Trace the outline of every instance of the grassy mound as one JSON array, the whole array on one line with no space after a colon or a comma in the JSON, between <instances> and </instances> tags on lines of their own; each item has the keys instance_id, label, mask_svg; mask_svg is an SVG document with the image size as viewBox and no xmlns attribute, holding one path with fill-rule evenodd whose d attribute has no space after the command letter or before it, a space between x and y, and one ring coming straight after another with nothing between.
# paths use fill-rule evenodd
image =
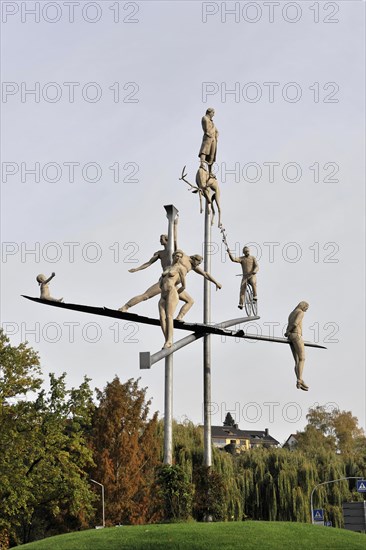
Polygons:
<instances>
[{"instance_id":1,"label":"grassy mound","mask_svg":"<svg viewBox=\"0 0 366 550\"><path fill-rule=\"evenodd\" d=\"M336 550L348 550L359 549L366 550L366 535L339 529L297 523L283 522L261 522L247 521L245 522L217 523L205 524L201 523L167 524L136 526L124 526L66 534L23 545L21 549L30 550L130 550L224 550L248 549L259 550L290 548L309 550L329 549Z\"/></svg>"}]
</instances>

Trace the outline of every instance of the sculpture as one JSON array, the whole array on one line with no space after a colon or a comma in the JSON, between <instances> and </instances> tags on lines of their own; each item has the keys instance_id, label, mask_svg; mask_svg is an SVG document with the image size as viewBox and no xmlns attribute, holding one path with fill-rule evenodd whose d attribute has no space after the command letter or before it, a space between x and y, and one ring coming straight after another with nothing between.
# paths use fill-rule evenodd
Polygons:
<instances>
[{"instance_id":1,"label":"sculpture","mask_svg":"<svg viewBox=\"0 0 366 550\"><path fill-rule=\"evenodd\" d=\"M252 287L253 293L253 300L256 301L257 299L257 293L256 274L259 270L259 266L257 261L255 257L250 255L250 251L248 247L243 247L243 256L237 257L233 256L228 248L227 249L228 254L231 261L241 264L242 270L242 279L240 288L239 303L238 308L243 310L246 287L248 283Z\"/></svg>"},{"instance_id":2,"label":"sculpture","mask_svg":"<svg viewBox=\"0 0 366 550\"><path fill-rule=\"evenodd\" d=\"M192 256L188 256L182 252L183 255L180 262L185 275L192 270L216 285L216 289L221 289L221 284L216 281L211 275L199 267L203 260L201 256L197 254ZM166 235L161 235L160 242L164 245L164 250L157 251L149 261L136 268L128 270L132 273L147 268L160 258L163 271L165 271L169 265L169 256L167 248L168 244L168 240ZM118 311L126 312L130 308L161 293L160 281L147 289L143 294L133 297L123 306ZM185 302L178 314L177 320L183 320L185 315L194 304L193 298L184 290L179 293L179 300ZM177 230L178 218L174 222L174 243L175 251L177 251Z\"/></svg>"},{"instance_id":3,"label":"sculpture","mask_svg":"<svg viewBox=\"0 0 366 550\"><path fill-rule=\"evenodd\" d=\"M302 375L305 361L305 355L304 342L302 336L302 324L304 313L309 309L309 304L302 300L290 314L288 319L288 323L285 334L289 341L291 350L295 361L295 372L297 380L296 387L307 392L309 388L302 379Z\"/></svg>"},{"instance_id":4,"label":"sculpture","mask_svg":"<svg viewBox=\"0 0 366 550\"><path fill-rule=\"evenodd\" d=\"M215 110L212 108L207 108L206 113L201 120L202 128L204 133L200 150L198 155L201 161L201 167L205 168L204 167L205 161L209 167L209 173L211 173L212 166L216 159L217 146L217 142L219 133L212 119L215 114Z\"/></svg>"},{"instance_id":5,"label":"sculpture","mask_svg":"<svg viewBox=\"0 0 366 550\"><path fill-rule=\"evenodd\" d=\"M36 279L40 286L40 298L45 300L57 302L62 302L64 298L56 299L50 296L49 286L48 283L55 277L55 273L53 272L49 278L47 280L45 275L41 274L39 274L36 278Z\"/></svg>"},{"instance_id":6,"label":"sculpture","mask_svg":"<svg viewBox=\"0 0 366 550\"><path fill-rule=\"evenodd\" d=\"M159 285L161 293L161 297L158 304L160 321L161 327L165 337L165 343L163 348L171 348L173 341L173 332L174 328L173 323L173 316L179 300L179 296L185 289L185 270L181 263L184 253L180 250L176 250L173 255L173 263L164 270L159 281Z\"/></svg>"},{"instance_id":7,"label":"sculpture","mask_svg":"<svg viewBox=\"0 0 366 550\"><path fill-rule=\"evenodd\" d=\"M150 266L158 260L160 260L163 271L170 265L170 257L168 249L168 236L164 234L160 236L160 242L164 248L154 253L152 257L147 262L136 268L128 270L131 274L139 271L145 269ZM146 290L143 294L133 297L120 308L119 307L119 311L124 312L128 311L129 308L134 306L141 302L149 299L161 293L159 282L157 282ZM175 242L174 244L176 249L176 238L174 238ZM176 229L174 232L174 237L176 237Z\"/></svg>"},{"instance_id":8,"label":"sculpture","mask_svg":"<svg viewBox=\"0 0 366 550\"><path fill-rule=\"evenodd\" d=\"M183 254L180 262L182 266L184 271L184 276L192 270L196 273L202 275L206 279L216 285L216 290L222 289L222 285L215 280L210 274L199 267L203 260L202 256L197 254L190 256ZM178 320L182 320L186 314L193 305L194 301L190 295L185 291L179 294L179 299L186 302L182 307L179 312L176 318Z\"/></svg>"},{"instance_id":9,"label":"sculpture","mask_svg":"<svg viewBox=\"0 0 366 550\"><path fill-rule=\"evenodd\" d=\"M192 189L193 194L199 192L200 206L200 213L203 213L202 202L202 194L212 209L212 214L211 224L213 224L215 215L214 202L216 202L218 213L218 228L222 227L221 219L220 190L216 176L206 169L205 164L201 162L201 165L196 174L196 182L197 186L192 185L186 178L187 174L185 172L186 165L184 166L180 180L185 181Z\"/></svg>"}]
</instances>

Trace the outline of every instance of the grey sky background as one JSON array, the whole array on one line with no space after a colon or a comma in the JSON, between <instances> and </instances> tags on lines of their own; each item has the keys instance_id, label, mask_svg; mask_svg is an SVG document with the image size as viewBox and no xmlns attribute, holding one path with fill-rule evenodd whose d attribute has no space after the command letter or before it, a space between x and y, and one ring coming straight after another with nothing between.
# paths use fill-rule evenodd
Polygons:
<instances>
[{"instance_id":1,"label":"grey sky background","mask_svg":"<svg viewBox=\"0 0 366 550\"><path fill-rule=\"evenodd\" d=\"M35 2L2 2L2 251L1 320L15 345L25 338L40 354L44 373L66 371L69 386L78 385L86 373L100 389L117 374L122 381L140 376L155 409L163 413L164 363L158 363L149 371L139 371L139 351L158 351L164 342L160 327L140 326L39 305L24 300L20 294L39 296L36 274L57 272L50 286L51 294L68 302L117 308L158 280L161 270L158 264L132 275L127 270L148 260L159 247L159 235L168 231L163 204L174 204L180 212L178 244L187 254L202 253L203 221L197 198L178 179L185 164L190 181L194 181L202 135L200 120L209 105L216 109L215 123L219 131L217 174L221 182L223 221L231 248L237 255L248 242L260 265L258 284L260 320L246 330L281 336L290 311L303 299L311 303L304 320L304 338L328 346L327 350L307 349L304 377L311 390L307 393L296 390L292 356L289 347L274 343L212 339L213 357L212 380L213 424L220 424L229 410L243 429L268 429L281 442L305 424L308 407L318 404L352 411L365 428L364 300L364 2L281 2L273 6L273 22L269 22L269 6L262 2L239 2L238 22L223 10L235 7L235 2L119 2L119 22L114 22L117 2L80 2L75 7L74 22L70 22L67 2L40 2L39 24L26 10L35 9ZM197 342L178 352L174 360L174 418L202 423L202 342ZM217 322L237 316L240 266L226 259L218 227L213 227L212 275L224 285L218 293L212 286L212 319ZM196 303L185 320L202 322L203 279L191 272L186 286ZM157 317L156 298L135 307L131 312ZM21 94L21 90L35 88L39 82L40 97ZM40 165L40 181L23 169ZM67 82L74 82L75 101L70 103ZM66 163L77 162L73 182ZM270 182L268 165L279 163ZM101 98L92 103L96 89L89 84L96 82ZM205 83L212 83L212 95L205 95ZM82 174L86 163L97 163L99 174L92 165ZM114 181L115 168L119 164L119 181ZM62 92L58 101L51 102L56 92ZM238 96L224 92L236 88ZM236 166L240 173L226 173ZM268 97L273 82L274 98ZM176 340L187 333L175 332Z\"/></svg>"}]
</instances>

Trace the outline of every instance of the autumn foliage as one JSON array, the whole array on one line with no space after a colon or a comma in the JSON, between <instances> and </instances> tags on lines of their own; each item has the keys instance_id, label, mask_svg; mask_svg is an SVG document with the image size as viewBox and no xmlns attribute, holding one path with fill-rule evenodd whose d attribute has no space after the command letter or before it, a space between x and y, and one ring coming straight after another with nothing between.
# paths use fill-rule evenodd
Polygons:
<instances>
[{"instance_id":1,"label":"autumn foliage","mask_svg":"<svg viewBox=\"0 0 366 550\"><path fill-rule=\"evenodd\" d=\"M114 525L189 520L240 521L245 519L310 522L310 494L315 485L324 481L351 476L366 476L366 438L351 411L329 410L319 406L309 410L305 429L297 435L297 447L291 450L280 448L256 448L235 455L213 448L213 467L203 468L203 430L191 422L173 423L173 466L162 465L163 431L162 421L151 411L146 388L141 388L138 380L121 381L117 376L94 394L90 387L90 380L86 378L78 388L67 389L65 373L59 377L49 374L49 390L44 390L39 357L26 343L14 347L0 330L0 550L60 533L93 527L102 523L102 503L100 487L90 480L94 480L104 485L106 525ZM363 499L355 490L355 481L343 481L329 485L322 485L316 492L315 505L325 509L326 519L342 527L342 501Z\"/></svg>"},{"instance_id":2,"label":"autumn foliage","mask_svg":"<svg viewBox=\"0 0 366 550\"><path fill-rule=\"evenodd\" d=\"M113 381L107 384L103 391L97 391L98 405L93 416L92 431L90 440L96 465L92 472L96 479L105 486L106 504L106 515L109 524L139 524L149 522L154 515L152 488L155 467L160 463L160 441L158 430L157 413L150 420L148 417L150 401L146 401L146 389L139 388L138 381L131 379L124 383L120 382L119 378L115 377Z\"/></svg>"}]
</instances>

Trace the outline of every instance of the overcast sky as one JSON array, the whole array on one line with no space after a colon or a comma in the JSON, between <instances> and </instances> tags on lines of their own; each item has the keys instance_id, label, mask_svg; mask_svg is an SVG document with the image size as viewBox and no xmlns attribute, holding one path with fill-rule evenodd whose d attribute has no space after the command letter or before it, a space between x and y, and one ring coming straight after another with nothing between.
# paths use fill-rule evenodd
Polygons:
<instances>
[{"instance_id":1,"label":"overcast sky","mask_svg":"<svg viewBox=\"0 0 366 550\"><path fill-rule=\"evenodd\" d=\"M174 204L179 211L179 247L189 254L202 253L203 220L197 199L178 178L186 164L189 180L194 181L202 135L201 118L209 106L216 109L215 123L220 133L216 168L221 187L223 220L230 246L236 256L247 243L259 261L258 286L260 320L246 328L250 333L282 335L290 311L303 299L311 305L304 319L304 338L327 346L327 350L307 348L304 377L310 392L297 391L290 348L276 343L212 339L212 423L219 426L229 410L242 429L268 429L281 442L305 425L308 408L317 404L351 411L365 428L364 299L364 1L311 2L82 2L2 2L2 251L1 320L14 345L26 339L40 353L44 375L66 371L69 386L79 385L86 373L100 389L117 374L122 381L140 376L155 409L163 413L164 362L157 363L148 371L139 371L139 351L157 352L164 342L160 327L133 324L45 306L26 301L20 295L40 296L35 276L57 272L50 286L51 294L68 302L116 308L157 281L162 270L158 264L132 275L127 270L148 260L159 247L159 235L168 231L164 204ZM202 423L202 340L178 352L174 359L174 418ZM238 316L239 266L226 258L218 227L213 226L212 275L224 286L218 293L212 287L212 319L217 322ZM186 286L196 303L185 319L202 323L203 278L191 272ZM157 318L158 298L137 306L130 311ZM188 333L175 331L175 340Z\"/></svg>"}]
</instances>

